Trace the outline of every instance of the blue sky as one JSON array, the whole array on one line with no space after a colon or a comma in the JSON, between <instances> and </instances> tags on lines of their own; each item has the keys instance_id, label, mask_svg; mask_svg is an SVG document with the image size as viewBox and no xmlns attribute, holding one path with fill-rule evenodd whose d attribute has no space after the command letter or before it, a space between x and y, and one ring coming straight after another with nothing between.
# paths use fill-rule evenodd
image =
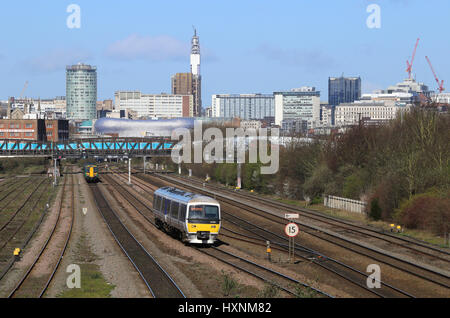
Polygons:
<instances>
[{"instance_id":1,"label":"blue sky","mask_svg":"<svg viewBox=\"0 0 450 318\"><path fill-rule=\"evenodd\" d=\"M416 39L420 38L413 69L417 79L436 89L437 85L425 59L425 55L429 56L440 79L448 80L450 41L446 36L450 26L450 1L390 0L343 0L339 1L281 0L227 0L113 1L91 0L52 1L48 0L31 1L2 1L0 5L1 18L0 71L0 99L19 95L25 82L30 82L24 95L44 98L65 95L65 65L82 62L98 66L98 99L113 98L115 90L140 90L146 93L170 92L170 76L175 73L189 71L189 48L194 24L198 30L202 54L202 98L204 107L210 105L212 93L270 93L302 86L314 86L321 91L321 99L327 101L327 81L329 76L361 76L364 93L396 83L406 78L406 60L410 59ZM66 10L71 3L81 6L81 29L69 29L65 23L69 15ZM370 14L366 10L370 4L378 4L381 10L381 28L367 28L366 21Z\"/></svg>"}]
</instances>

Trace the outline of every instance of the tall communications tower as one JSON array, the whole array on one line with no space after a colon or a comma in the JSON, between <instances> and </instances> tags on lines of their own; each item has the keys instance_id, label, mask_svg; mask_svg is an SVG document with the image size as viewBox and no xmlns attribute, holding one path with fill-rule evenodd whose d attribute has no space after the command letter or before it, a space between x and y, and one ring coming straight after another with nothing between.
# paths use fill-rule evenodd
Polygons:
<instances>
[{"instance_id":1,"label":"tall communications tower","mask_svg":"<svg viewBox=\"0 0 450 318\"><path fill-rule=\"evenodd\" d=\"M202 105L201 96L201 86L200 63L200 48L199 39L196 30L194 26L194 34L191 41L191 49L190 62L192 78L192 90L194 102L194 108L193 112L195 117L201 116Z\"/></svg>"},{"instance_id":2,"label":"tall communications tower","mask_svg":"<svg viewBox=\"0 0 450 318\"><path fill-rule=\"evenodd\" d=\"M200 75L200 51L199 38L196 31L195 26L194 29L194 36L192 37L191 44L191 53L190 57L191 73L194 75Z\"/></svg>"}]
</instances>

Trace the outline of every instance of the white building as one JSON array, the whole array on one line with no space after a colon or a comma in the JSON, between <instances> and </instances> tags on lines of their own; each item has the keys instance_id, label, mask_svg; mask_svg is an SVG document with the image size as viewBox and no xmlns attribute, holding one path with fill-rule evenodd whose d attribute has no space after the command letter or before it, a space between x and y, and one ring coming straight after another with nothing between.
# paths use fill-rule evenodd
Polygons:
<instances>
[{"instance_id":1,"label":"white building","mask_svg":"<svg viewBox=\"0 0 450 318\"><path fill-rule=\"evenodd\" d=\"M275 124L282 126L282 121L306 121L308 128L313 128L320 124L320 91L315 91L315 87L301 87L303 88L294 89L284 92L274 92L275 106Z\"/></svg>"},{"instance_id":2,"label":"white building","mask_svg":"<svg viewBox=\"0 0 450 318\"><path fill-rule=\"evenodd\" d=\"M211 109L212 117L232 118L237 117L243 120L261 120L267 117L274 117L274 96L271 94L262 94L258 93L256 94L216 94L212 95L212 103Z\"/></svg>"},{"instance_id":3,"label":"white building","mask_svg":"<svg viewBox=\"0 0 450 318\"><path fill-rule=\"evenodd\" d=\"M368 120L380 122L391 120L397 117L400 112L409 110L409 106L398 106L393 103L370 101L356 101L353 103L343 103L335 107L335 126L341 126L354 125L358 124L360 120Z\"/></svg>"},{"instance_id":4,"label":"white building","mask_svg":"<svg viewBox=\"0 0 450 318\"><path fill-rule=\"evenodd\" d=\"M431 95L431 100L437 103L446 104L450 104L450 93L442 93L436 94L436 93Z\"/></svg>"},{"instance_id":5,"label":"white building","mask_svg":"<svg viewBox=\"0 0 450 318\"><path fill-rule=\"evenodd\" d=\"M320 123L322 127L328 127L332 126L333 122L333 108L327 104L322 104L321 107L321 118Z\"/></svg>"},{"instance_id":6,"label":"white building","mask_svg":"<svg viewBox=\"0 0 450 318\"><path fill-rule=\"evenodd\" d=\"M381 93L385 93L390 94L402 92L405 93L411 93L416 95L422 93L428 96L431 92L429 90L428 86L427 86L423 83L417 82L413 79L411 78L407 78L402 82L398 83L395 85L390 86L385 90L381 91Z\"/></svg>"},{"instance_id":7,"label":"white building","mask_svg":"<svg viewBox=\"0 0 450 318\"><path fill-rule=\"evenodd\" d=\"M138 117L151 117L166 118L189 117L193 117L193 96L191 95L154 94L143 94L139 91L117 91L115 94L115 109L120 110L128 110L135 111Z\"/></svg>"}]
</instances>

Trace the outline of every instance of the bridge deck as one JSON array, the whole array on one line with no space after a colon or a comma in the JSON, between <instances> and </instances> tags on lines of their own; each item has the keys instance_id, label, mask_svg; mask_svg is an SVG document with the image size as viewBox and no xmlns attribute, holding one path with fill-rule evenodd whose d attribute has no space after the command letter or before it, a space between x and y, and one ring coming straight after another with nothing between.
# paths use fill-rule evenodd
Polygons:
<instances>
[{"instance_id":1,"label":"bridge deck","mask_svg":"<svg viewBox=\"0 0 450 318\"><path fill-rule=\"evenodd\" d=\"M57 142L42 142L26 140L0 140L0 157L16 157L47 156L80 157L85 156L89 157L94 156L129 156L133 157L140 156L170 156L171 151L176 141L164 138L97 138L93 139L82 139Z\"/></svg>"}]
</instances>

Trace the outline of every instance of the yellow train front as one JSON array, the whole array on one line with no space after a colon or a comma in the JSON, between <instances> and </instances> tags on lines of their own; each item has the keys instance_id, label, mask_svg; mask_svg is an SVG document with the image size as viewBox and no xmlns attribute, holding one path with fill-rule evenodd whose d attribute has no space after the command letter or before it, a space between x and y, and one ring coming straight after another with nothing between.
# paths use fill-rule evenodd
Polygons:
<instances>
[{"instance_id":1,"label":"yellow train front","mask_svg":"<svg viewBox=\"0 0 450 318\"><path fill-rule=\"evenodd\" d=\"M189 243L200 244L213 244L216 240L220 230L221 222L220 203L213 198L188 192L172 187L164 187L155 191L154 196L153 206L155 214L155 222L157 226L169 232L178 234L181 240Z\"/></svg>"},{"instance_id":2,"label":"yellow train front","mask_svg":"<svg viewBox=\"0 0 450 318\"><path fill-rule=\"evenodd\" d=\"M90 183L98 182L99 181L98 174L98 167L97 165L89 164L84 166L84 176L87 182Z\"/></svg>"}]
</instances>

